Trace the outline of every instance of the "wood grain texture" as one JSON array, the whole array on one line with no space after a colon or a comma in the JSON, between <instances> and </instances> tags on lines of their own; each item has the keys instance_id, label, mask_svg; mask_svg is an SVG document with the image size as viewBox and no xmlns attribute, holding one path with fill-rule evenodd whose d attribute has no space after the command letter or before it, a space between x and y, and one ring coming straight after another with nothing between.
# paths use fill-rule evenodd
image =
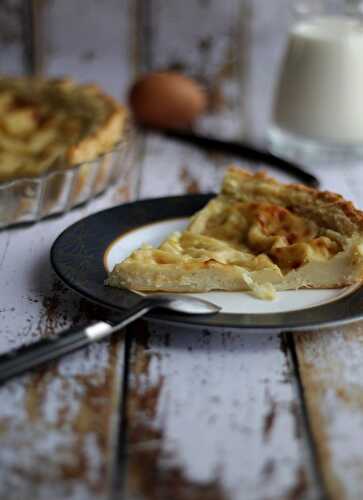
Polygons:
<instances>
[{"instance_id":1,"label":"wood grain texture","mask_svg":"<svg viewBox=\"0 0 363 500\"><path fill-rule=\"evenodd\" d=\"M360 404L361 398L360 361L363 357L361 345L361 325L333 330L295 335L301 379L317 456L327 498L338 499L360 499L363 495L363 450L359 443L362 426L363 410ZM288 24L289 2L281 0L268 4L262 0L246 1L247 14L251 16L249 35L247 39L249 50L247 81L245 88L246 133L248 137L257 142L265 142L273 93L273 89ZM339 193L352 200L362 209L362 187L363 177L360 164L343 164L339 163L320 164L316 161L314 165L304 165L318 175L324 188ZM356 376L353 383L352 376L355 372Z\"/></svg>"},{"instance_id":2,"label":"wood grain texture","mask_svg":"<svg viewBox=\"0 0 363 500\"><path fill-rule=\"evenodd\" d=\"M22 28L23 24L23 8L24 2L21 0L2 0L0 7L0 48L1 52L0 59L0 73L5 74L22 74L24 70L23 59L23 32Z\"/></svg>"},{"instance_id":3,"label":"wood grain texture","mask_svg":"<svg viewBox=\"0 0 363 500\"><path fill-rule=\"evenodd\" d=\"M66 496L77 499L107 498L110 490L112 470L118 433L120 402L124 357L123 342L116 340L113 344L101 343L68 357L33 375L29 375L7 384L0 389L1 404L0 409L0 499L11 499L25 498L30 494L36 498L62 498ZM42 336L51 335L73 324L81 323L104 316L105 312L91 305L63 286L50 270L49 253L50 244L61 231L71 223L111 202L116 194L119 201L127 199L125 193L132 195L132 183L119 186L94 202L63 217L41 222L35 225L9 230L1 233L0 245L2 285L3 294L1 301L0 350L4 351Z\"/></svg>"},{"instance_id":4,"label":"wood grain texture","mask_svg":"<svg viewBox=\"0 0 363 500\"><path fill-rule=\"evenodd\" d=\"M363 349L362 322L354 325L318 332L312 332L296 335L295 340L301 379L319 465L329 497L335 500L346 499L355 500L363 497L363 451L358 437L363 424L362 385L361 361L363 357ZM362 208L363 183L363 174L359 164L341 165L332 163L328 168L320 167L319 176L327 189L339 192Z\"/></svg>"},{"instance_id":5,"label":"wood grain texture","mask_svg":"<svg viewBox=\"0 0 363 500\"><path fill-rule=\"evenodd\" d=\"M265 335L257 336L225 331L191 331L183 328L154 326L141 335L139 325L131 330L137 339L132 348L126 409L127 423L127 470L124 497L134 499L267 499L316 498L317 491L310 474L308 454L295 386L285 352L281 350L279 337ZM240 137L243 121L240 104L241 89L238 45L235 41L241 36L241 5L239 1L228 2L228 7L216 1L198 2L186 9L177 3L153 0L143 12L143 23L149 28L140 41L147 44L146 54L139 48L142 69L177 67L198 78L211 90L217 79L218 105L197 125L200 129L229 137ZM144 138L142 168L139 189L139 197L162 196L179 193L217 190L224 172L224 166L231 160L215 154L207 155L191 147L152 134Z\"/></svg>"},{"instance_id":6,"label":"wood grain texture","mask_svg":"<svg viewBox=\"0 0 363 500\"><path fill-rule=\"evenodd\" d=\"M30 75L40 75L43 73L45 58L44 59L46 48L44 36L44 31L47 19L45 12L46 0L23 0L23 9L24 13L23 18L23 46L25 71Z\"/></svg>"},{"instance_id":7,"label":"wood grain texture","mask_svg":"<svg viewBox=\"0 0 363 500\"><path fill-rule=\"evenodd\" d=\"M153 325L149 330L140 323L130 330L137 340L132 344L126 416L127 421L125 498L133 500L160 499L320 499L318 486L310 469L312 465L293 369L278 337L243 335L239 332L190 330ZM288 0L269 2L262 0L201 0L188 4L162 0L110 1L105 4L92 0L52 2L47 2L46 71L52 75L68 74L81 81L97 81L115 96L125 98L128 85L136 72L152 68L178 68L201 80L211 96L210 112L196 127L229 138L245 136L257 142L264 142L278 61L282 51L288 16ZM0 500L35 498L105 499L109 496L114 477L125 471L115 466L119 434L124 347L117 339L111 344L101 344L0 388ZM229 159L215 154L205 155L192 148L154 135L140 137L117 185L91 203L60 217L0 233L1 300L0 305L0 352L103 314L64 288L51 272L48 259L50 243L66 226L92 212L138 196L146 197L217 189ZM327 498L357 500L363 497L363 454L360 439L363 422L362 393L362 325L321 332L311 332L295 336L301 381L318 464L324 483ZM22 1L13 0L0 3L0 72L23 73L20 20ZM358 165L305 166L317 172L325 188L340 192L362 206L362 174Z\"/></svg>"},{"instance_id":8,"label":"wood grain texture","mask_svg":"<svg viewBox=\"0 0 363 500\"><path fill-rule=\"evenodd\" d=\"M83 0L75 2L71 0L62 0L62 2L51 0L48 6L45 40L48 48L46 55L46 72L52 75L70 75L79 81L86 82L92 81L99 83L106 90L117 98L124 98L127 87L132 78L133 60L132 42L133 38L133 21L130 17L134 3L130 0L119 1L111 0L101 3L96 0Z\"/></svg>"},{"instance_id":9,"label":"wood grain texture","mask_svg":"<svg viewBox=\"0 0 363 500\"><path fill-rule=\"evenodd\" d=\"M7 500L28 498L47 499L69 498L79 500L109 498L118 443L124 363L124 345L121 338L108 343L94 345L34 374L22 377L0 388L0 499ZM0 267L2 288L0 310L0 352L44 336L52 335L67 327L104 316L105 312L91 305L63 286L51 271L49 260L50 247L56 236L70 224L93 212L133 198L138 177L138 170L130 156L123 168L119 181L104 194L87 204L66 214L33 224L0 232ZM89 81L100 75L97 81L118 97L125 93L125 85L133 66L127 50L129 24L126 15L129 2L113 3L113 23L110 23L110 12L94 2L81 2L80 12L73 2L49 2L46 11L47 17L48 70L53 74L67 74L83 81ZM82 27L92 24L97 30L97 36L83 36ZM105 47L110 43L111 57L96 52L103 38ZM105 20L97 26L97 19L101 20L105 10Z\"/></svg>"},{"instance_id":10,"label":"wood grain texture","mask_svg":"<svg viewBox=\"0 0 363 500\"><path fill-rule=\"evenodd\" d=\"M189 331L182 328L155 326L135 344L130 369L130 381L128 399L128 458L129 466L127 498L207 498L257 499L298 498L314 498L309 476L302 458L303 439L302 424L288 366L278 337L266 335L249 335L241 332L219 331Z\"/></svg>"},{"instance_id":11,"label":"wood grain texture","mask_svg":"<svg viewBox=\"0 0 363 500\"><path fill-rule=\"evenodd\" d=\"M83 487L83 498L100 492L101 478L105 469L104 448L108 430L108 416L104 415L105 423L89 418L93 414L92 407L99 415L101 398L107 398L115 378L109 368L110 354L104 345L95 347L87 353L77 354L34 375L21 378L2 387L0 392L2 403L0 412L1 442L1 465L0 498L24 498L28 492L40 498L45 498L53 492L59 497L74 494L77 487ZM85 320L92 315L88 307L61 285L52 275L48 261L48 251L47 244L57 232L57 224L53 224L52 232L46 225L47 238L29 227L28 256L24 259L23 234L13 231L4 257L2 275L4 279L3 286L6 299L2 301L1 346L4 351L14 346L44 335L49 335L67 326L75 320ZM115 371L120 366L122 351L113 349ZM42 257L33 266L30 262L36 254ZM13 276L22 281L23 286L18 288ZM16 261L10 261L14 254L19 256ZM92 460L100 462L92 465Z\"/></svg>"},{"instance_id":12,"label":"wood grain texture","mask_svg":"<svg viewBox=\"0 0 363 500\"><path fill-rule=\"evenodd\" d=\"M362 387L360 365L363 358L362 333L362 323L358 324L319 332L313 332L296 335L296 346L302 383L320 469L329 498L355 500L363 497L363 452L359 438L363 422ZM325 188L339 193L351 200L362 209L363 183L363 174L360 163L343 165L337 163L319 167L319 176Z\"/></svg>"},{"instance_id":13,"label":"wood grain texture","mask_svg":"<svg viewBox=\"0 0 363 500\"><path fill-rule=\"evenodd\" d=\"M336 500L344 499L355 500L363 497L363 457L360 437L363 424L363 396L362 373L363 339L363 323L323 332L313 332L296 335L296 346L299 362L301 377L313 435L315 440L318 460L328 493L330 498Z\"/></svg>"}]
</instances>

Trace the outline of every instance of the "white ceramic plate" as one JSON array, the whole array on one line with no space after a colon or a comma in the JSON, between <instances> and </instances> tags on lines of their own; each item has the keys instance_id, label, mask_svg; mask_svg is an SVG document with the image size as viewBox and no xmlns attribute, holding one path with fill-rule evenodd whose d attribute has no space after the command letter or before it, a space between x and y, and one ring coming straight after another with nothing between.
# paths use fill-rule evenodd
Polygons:
<instances>
[{"instance_id":1,"label":"white ceramic plate","mask_svg":"<svg viewBox=\"0 0 363 500\"><path fill-rule=\"evenodd\" d=\"M329 303L340 299L355 290L356 286L341 289L297 290L278 292L276 300L268 301L259 299L247 292L214 292L189 294L209 300L221 307L223 313L236 314L246 313L267 314L299 310ZM131 253L145 243L157 246L173 232L184 230L188 223L188 218L181 218L162 221L145 225L130 231L113 241L105 253L104 264L106 269L109 273L116 264L128 257Z\"/></svg>"},{"instance_id":2,"label":"white ceramic plate","mask_svg":"<svg viewBox=\"0 0 363 500\"><path fill-rule=\"evenodd\" d=\"M205 205L212 195L188 195L184 196L143 200L123 205L94 214L80 221L69 228L57 239L52 248L52 262L55 270L62 279L71 287L95 302L114 309L123 309L129 307L141 295L134 292L104 286L104 279L116 263L124 259L135 249L146 243L158 246L171 232L183 230L187 223L187 218ZM226 327L259 330L296 330L316 328L352 322L363 318L363 295L362 288L355 286L342 289L285 291L279 292L276 300L272 301L261 300L246 292L210 292L195 295L214 302L222 308L221 313L213 316L190 316L164 311L150 313L148 317L160 321L171 323L180 323L195 327Z\"/></svg>"}]
</instances>

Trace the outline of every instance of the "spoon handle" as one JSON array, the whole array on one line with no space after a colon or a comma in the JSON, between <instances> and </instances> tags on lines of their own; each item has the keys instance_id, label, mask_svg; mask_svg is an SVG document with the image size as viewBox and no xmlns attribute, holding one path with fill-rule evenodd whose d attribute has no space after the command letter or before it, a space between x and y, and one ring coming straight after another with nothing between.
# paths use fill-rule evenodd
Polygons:
<instances>
[{"instance_id":1,"label":"spoon handle","mask_svg":"<svg viewBox=\"0 0 363 500\"><path fill-rule=\"evenodd\" d=\"M87 325L74 327L64 331L52 338L42 339L4 354L0 356L0 384L28 370L39 366L45 363L82 348L94 342L99 341L110 335L143 315L150 310L153 306L146 301L142 300L133 307L118 315L118 322L113 324L103 321L98 321Z\"/></svg>"},{"instance_id":2,"label":"spoon handle","mask_svg":"<svg viewBox=\"0 0 363 500\"><path fill-rule=\"evenodd\" d=\"M309 173L298 165L273 154L267 151L259 149L254 146L241 142L224 140L195 133L180 131L172 129L160 129L159 132L169 137L180 141L187 142L204 149L209 149L241 157L254 162L259 162L271 165L296 177L303 183L316 188L319 187L319 180L313 175Z\"/></svg>"}]
</instances>

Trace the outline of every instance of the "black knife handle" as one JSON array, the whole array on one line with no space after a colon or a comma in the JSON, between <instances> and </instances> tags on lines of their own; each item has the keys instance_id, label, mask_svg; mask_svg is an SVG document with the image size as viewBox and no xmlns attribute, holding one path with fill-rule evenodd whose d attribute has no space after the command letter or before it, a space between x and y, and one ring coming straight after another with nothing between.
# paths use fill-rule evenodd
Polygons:
<instances>
[{"instance_id":1,"label":"black knife handle","mask_svg":"<svg viewBox=\"0 0 363 500\"><path fill-rule=\"evenodd\" d=\"M86 346L96 340L95 335L92 336L92 332L98 332L99 336L98 340L102 339L101 332L105 335L112 329L111 325L105 322L98 322L93 324L89 324L82 327L78 326L70 329L52 338L42 339L0 356L0 384L5 381L30 369Z\"/></svg>"},{"instance_id":2,"label":"black knife handle","mask_svg":"<svg viewBox=\"0 0 363 500\"><path fill-rule=\"evenodd\" d=\"M254 162L259 162L268 164L295 176L303 183L316 188L319 187L319 180L313 175L309 173L298 165L266 151L259 149L254 146L241 142L224 140L195 133L187 132L171 129L160 129L156 130L168 137L184 142L190 143L204 149L209 149L241 157Z\"/></svg>"},{"instance_id":3,"label":"black knife handle","mask_svg":"<svg viewBox=\"0 0 363 500\"><path fill-rule=\"evenodd\" d=\"M73 327L52 338L43 339L21 347L0 356L0 384L28 370L77 350L90 344L101 340L124 327L131 322L140 317L150 310L154 305L151 301L141 300L134 307L119 313L117 323L112 324L104 321L99 321L82 326Z\"/></svg>"}]
</instances>

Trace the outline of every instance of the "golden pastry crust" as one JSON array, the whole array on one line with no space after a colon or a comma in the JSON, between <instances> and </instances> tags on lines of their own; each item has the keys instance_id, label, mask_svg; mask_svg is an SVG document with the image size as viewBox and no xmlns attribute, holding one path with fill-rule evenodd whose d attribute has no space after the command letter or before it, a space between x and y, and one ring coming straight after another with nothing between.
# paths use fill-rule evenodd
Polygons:
<instances>
[{"instance_id":1,"label":"golden pastry crust","mask_svg":"<svg viewBox=\"0 0 363 500\"><path fill-rule=\"evenodd\" d=\"M21 177L36 176L54 168L68 168L76 164L93 160L99 155L109 151L120 141L123 135L127 116L126 109L114 99L106 94L96 85L80 85L69 79L14 78L0 78L0 182Z\"/></svg>"},{"instance_id":2,"label":"golden pastry crust","mask_svg":"<svg viewBox=\"0 0 363 500\"><path fill-rule=\"evenodd\" d=\"M363 281L363 214L340 196L299 185L284 185L262 173L252 174L233 167L227 171L220 194L193 216L186 231L172 235L157 249L147 246L135 251L124 261L116 266L110 275L107 283L112 286L121 286L147 291L207 291L215 289L226 290L251 290L259 297L269 299L274 297L274 289L283 290L302 288L335 288Z\"/></svg>"},{"instance_id":3,"label":"golden pastry crust","mask_svg":"<svg viewBox=\"0 0 363 500\"><path fill-rule=\"evenodd\" d=\"M340 233L350 236L355 233L363 233L363 212L357 209L352 202L345 200L341 195L327 191L322 191L299 184L283 184L270 177L264 171L253 174L236 167L230 167L223 183L221 193L242 201L267 202L289 208L292 212L299 214Z\"/></svg>"}]
</instances>

